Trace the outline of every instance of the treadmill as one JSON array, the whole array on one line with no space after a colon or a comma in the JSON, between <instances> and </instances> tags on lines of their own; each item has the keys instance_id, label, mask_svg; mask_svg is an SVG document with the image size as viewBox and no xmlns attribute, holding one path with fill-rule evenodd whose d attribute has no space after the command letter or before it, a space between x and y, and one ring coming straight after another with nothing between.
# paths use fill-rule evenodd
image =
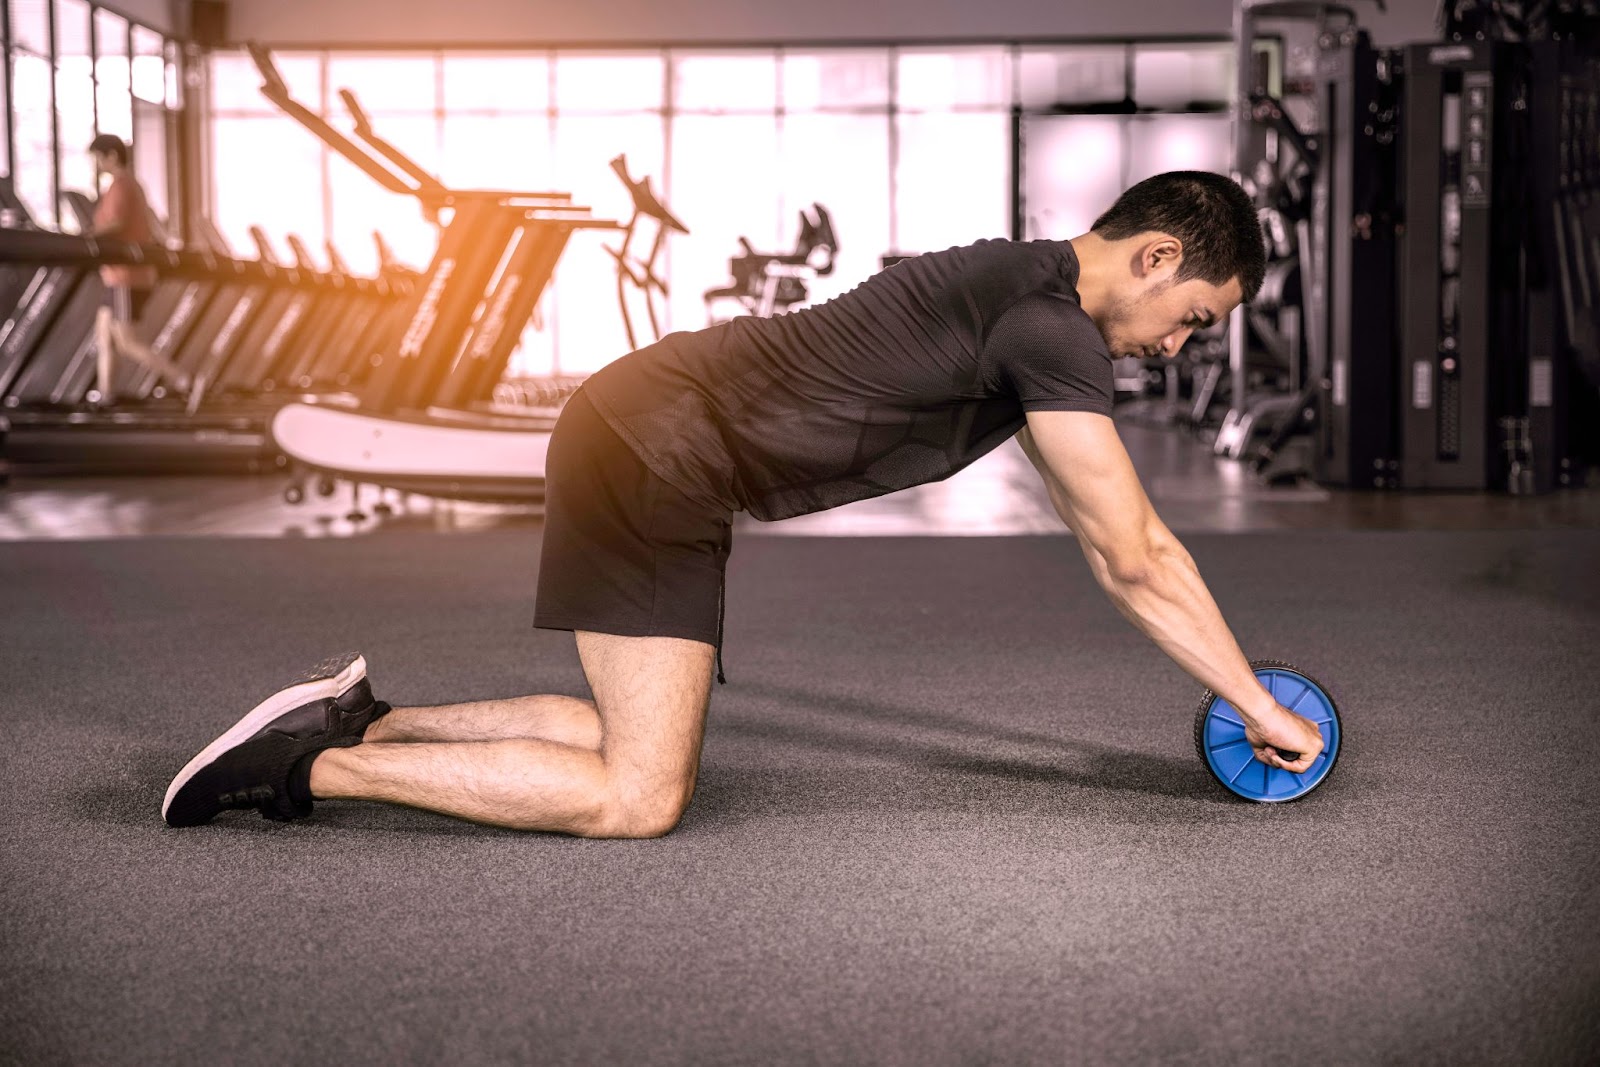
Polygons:
<instances>
[{"instance_id":1,"label":"treadmill","mask_svg":"<svg viewBox=\"0 0 1600 1067\"><path fill-rule=\"evenodd\" d=\"M403 279L332 278L324 272L276 269L258 262L234 259L207 248L179 250L31 230L0 230L0 263L31 265L37 298L25 298L0 330L0 369L8 370L2 408L11 425L7 451L17 466L48 473L255 472L281 468L285 462L266 431L271 415L294 394L266 395L243 381L227 393L207 389L206 384L238 363L246 326L277 333L271 309L298 300L308 305L320 297L339 296L395 302L410 288ZM144 263L158 268L168 300L159 288L141 321L143 340L202 384L187 399L162 395L155 373L131 361L118 363L118 385L133 394L131 402L101 409L90 404L96 357L93 320L104 298L97 267L106 262Z\"/></svg>"},{"instance_id":2,"label":"treadmill","mask_svg":"<svg viewBox=\"0 0 1600 1067\"><path fill-rule=\"evenodd\" d=\"M67 402L73 368L86 360L92 369L94 350L84 351L85 338L92 338L92 321L106 294L93 263L30 264L7 260L9 270L29 276L0 330L0 397L8 410L24 404L59 404ZM29 212L12 193L8 183L0 205L24 233L38 230Z\"/></svg>"},{"instance_id":3,"label":"treadmill","mask_svg":"<svg viewBox=\"0 0 1600 1067\"><path fill-rule=\"evenodd\" d=\"M531 410L495 406L489 399L572 233L586 229L620 230L615 221L593 219L588 208L574 205L570 193L449 189L375 132L352 92L340 91L361 145L349 139L290 95L267 50L253 44L249 50L263 78L262 95L390 192L417 198L431 220L451 212L433 259L408 304L405 327L371 357L372 369L353 410L320 403L290 403L277 412L270 427L274 439L301 474L285 493L292 502L304 499L306 478L349 480L357 494L363 484L454 499L500 502L540 501L543 497L545 453L558 408Z\"/></svg>"},{"instance_id":4,"label":"treadmill","mask_svg":"<svg viewBox=\"0 0 1600 1067\"><path fill-rule=\"evenodd\" d=\"M159 278L133 328L136 337L160 358L175 363L179 347L195 327L204 309L214 298L217 288L214 280L197 276L180 278L168 276ZM97 381L97 344L93 331L93 311L84 336L78 341L69 372L50 401L56 404L81 405L100 398L94 391ZM157 370L131 360L119 360L113 366L112 391L119 399L132 400L160 399L168 395L168 387ZM61 197L78 224L80 234L93 233L94 205L85 194L68 190ZM167 244L164 228L157 226L156 243ZM70 328L81 327L81 320L74 319L65 324Z\"/></svg>"}]
</instances>

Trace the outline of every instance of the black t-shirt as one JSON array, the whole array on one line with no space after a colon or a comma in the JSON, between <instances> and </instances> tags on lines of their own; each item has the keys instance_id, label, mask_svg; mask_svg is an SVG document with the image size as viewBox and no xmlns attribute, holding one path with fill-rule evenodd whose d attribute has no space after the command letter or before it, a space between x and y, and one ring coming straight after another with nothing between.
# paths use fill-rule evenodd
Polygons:
<instances>
[{"instance_id":1,"label":"black t-shirt","mask_svg":"<svg viewBox=\"0 0 1600 1067\"><path fill-rule=\"evenodd\" d=\"M987 240L903 261L823 305L772 318L743 317L700 332L672 334L611 364L589 378L583 389L600 413L656 474L697 500L768 521L812 512L949 477L1017 433L1030 410L1112 412L1113 368L1104 340L1077 300L1078 261L1069 242Z\"/></svg>"}]
</instances>

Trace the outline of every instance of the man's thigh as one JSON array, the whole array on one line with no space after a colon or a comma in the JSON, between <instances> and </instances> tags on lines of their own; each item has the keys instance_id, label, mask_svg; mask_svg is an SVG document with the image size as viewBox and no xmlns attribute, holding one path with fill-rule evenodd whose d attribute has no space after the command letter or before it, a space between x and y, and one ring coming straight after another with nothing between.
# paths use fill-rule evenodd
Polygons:
<instances>
[{"instance_id":1,"label":"man's thigh","mask_svg":"<svg viewBox=\"0 0 1600 1067\"><path fill-rule=\"evenodd\" d=\"M601 753L616 786L625 793L638 793L664 803L678 799L685 806L693 791L698 768L711 687L716 648L710 644L684 638L653 636L630 637L580 630L575 634L580 658L593 694L602 728Z\"/></svg>"}]
</instances>

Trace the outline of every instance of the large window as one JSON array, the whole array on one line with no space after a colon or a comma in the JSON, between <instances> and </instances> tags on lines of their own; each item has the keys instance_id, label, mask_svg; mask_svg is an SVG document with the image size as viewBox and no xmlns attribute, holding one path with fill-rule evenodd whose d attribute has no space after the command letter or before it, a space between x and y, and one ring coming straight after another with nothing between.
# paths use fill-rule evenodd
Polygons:
<instances>
[{"instance_id":1,"label":"large window","mask_svg":"<svg viewBox=\"0 0 1600 1067\"><path fill-rule=\"evenodd\" d=\"M626 189L611 174L608 161L624 153L635 175L661 175L665 159L665 127L663 115L666 65L662 54L559 56L554 59L555 112L551 180L558 189L572 191L577 202L590 205L599 217L625 221L632 211ZM583 372L599 368L627 350L625 333L617 304L614 261L604 248L619 244L617 235L590 231L575 234L561 260L553 292L543 305L551 315L552 362L564 371Z\"/></svg>"},{"instance_id":2,"label":"large window","mask_svg":"<svg viewBox=\"0 0 1600 1067\"><path fill-rule=\"evenodd\" d=\"M897 57L897 108L891 194L894 251L934 251L988 237L1006 236L1009 230L1011 107L1013 90L1012 55L1002 47L902 50Z\"/></svg>"},{"instance_id":3,"label":"large window","mask_svg":"<svg viewBox=\"0 0 1600 1067\"><path fill-rule=\"evenodd\" d=\"M98 193L95 170L86 150L96 134L95 83L91 45L91 12L85 0L55 0L55 82L57 137L57 170L60 193L77 192L93 197ZM77 230L82 222L63 206L58 204L62 229Z\"/></svg>"},{"instance_id":4,"label":"large window","mask_svg":"<svg viewBox=\"0 0 1600 1067\"><path fill-rule=\"evenodd\" d=\"M172 189L169 176L179 169L172 164L172 114L180 103L176 91L176 48L160 35L136 24L130 31L130 73L133 159L136 176L144 189L151 208L160 216L170 219Z\"/></svg>"},{"instance_id":5,"label":"large window","mask_svg":"<svg viewBox=\"0 0 1600 1067\"><path fill-rule=\"evenodd\" d=\"M131 143L134 137L129 29L127 20L112 12L101 9L94 12L95 52L95 110L99 132L115 134Z\"/></svg>"},{"instance_id":6,"label":"large window","mask_svg":"<svg viewBox=\"0 0 1600 1067\"><path fill-rule=\"evenodd\" d=\"M442 124L437 104L440 69L436 57L364 55L330 57L324 78L330 123L354 139L354 124L341 93L350 92L382 138L431 173L440 175L445 159ZM372 234L379 232L402 262L425 267L435 245L435 232L414 200L377 189L371 179L349 162L329 152L326 161L329 195L325 201L306 200L304 215L318 214L326 235L353 270L371 273L377 266L377 246ZM317 152L318 145L301 130L302 151Z\"/></svg>"},{"instance_id":7,"label":"large window","mask_svg":"<svg viewBox=\"0 0 1600 1067\"><path fill-rule=\"evenodd\" d=\"M87 148L97 134L113 134L130 143L135 172L157 214L167 213L175 167L170 166L168 125L175 98L177 51L166 37L86 0L7 0L9 38L0 96L9 110L9 141L0 152L0 166L34 225L74 231L81 223L62 201L62 194L75 191L94 199L100 191Z\"/></svg>"},{"instance_id":8,"label":"large window","mask_svg":"<svg viewBox=\"0 0 1600 1067\"><path fill-rule=\"evenodd\" d=\"M330 161L302 127L279 111L260 94L261 77L247 56L218 56L213 59L211 82L215 112L211 130L211 180L209 201L215 225L232 250L254 256L258 245L251 231L258 228L276 257L286 255L288 235L298 235L311 248L320 248L329 232L324 190L343 179L343 161ZM277 66L294 97L320 110L325 108L322 55L278 54ZM370 191L371 186L352 183L364 200L388 195ZM355 249L341 249L348 256L357 254Z\"/></svg>"},{"instance_id":9,"label":"large window","mask_svg":"<svg viewBox=\"0 0 1600 1067\"><path fill-rule=\"evenodd\" d=\"M1020 205L1024 236L1075 237L1127 185L1161 169L1227 169L1229 140L1225 111L1232 55L1226 44L1128 44L850 48L673 48L626 52L550 51L284 54L277 58L292 93L338 128L350 129L339 89L354 90L378 131L450 187L569 192L599 217L627 221L632 205L608 164L621 154L692 231L671 237L662 268L672 294L661 311L665 330L705 326L704 292L729 283L728 265L744 238L759 252L792 250L803 209L820 202L832 216L840 244L834 272L811 285L813 303L846 291L877 270L884 254L918 254L989 237L1009 237ZM355 268L372 269L375 230L412 265L424 266L438 239L413 202L385 191L261 99L258 74L245 56L218 54L211 67L213 203L222 230L235 239L259 223L276 241L292 229L313 243L327 236ZM620 235L599 230L574 235L512 368L519 373L592 371L625 352L611 255Z\"/></svg>"},{"instance_id":10,"label":"large window","mask_svg":"<svg viewBox=\"0 0 1600 1067\"><path fill-rule=\"evenodd\" d=\"M1019 59L1021 167L1017 185L1023 237L1061 239L1081 234L1124 188L1157 173L1184 168L1228 172L1231 156L1226 105L1231 90L1233 57L1228 44L1128 45L1024 48Z\"/></svg>"},{"instance_id":11,"label":"large window","mask_svg":"<svg viewBox=\"0 0 1600 1067\"><path fill-rule=\"evenodd\" d=\"M15 193L37 224L53 228L56 218L56 152L54 134L55 93L52 58L52 13L48 0L11 0L9 7L11 48L9 59L12 112L12 180Z\"/></svg>"}]
</instances>

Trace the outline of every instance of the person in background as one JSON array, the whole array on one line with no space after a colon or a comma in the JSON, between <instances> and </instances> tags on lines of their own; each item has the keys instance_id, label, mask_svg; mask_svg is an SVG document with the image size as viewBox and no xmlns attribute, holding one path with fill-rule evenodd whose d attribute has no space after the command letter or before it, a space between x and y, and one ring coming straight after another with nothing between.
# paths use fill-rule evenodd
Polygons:
<instances>
[{"instance_id":1,"label":"person in background","mask_svg":"<svg viewBox=\"0 0 1600 1067\"><path fill-rule=\"evenodd\" d=\"M114 402L113 366L117 355L127 356L158 371L181 390L188 389L187 375L146 347L132 332L158 279L154 266L104 263L99 270L107 292L107 301L96 320L98 359L97 388L101 405ZM98 175L110 177L97 202L91 236L139 244L151 244L155 239L146 195L132 172L130 146L114 134L99 134L88 147Z\"/></svg>"}]
</instances>

